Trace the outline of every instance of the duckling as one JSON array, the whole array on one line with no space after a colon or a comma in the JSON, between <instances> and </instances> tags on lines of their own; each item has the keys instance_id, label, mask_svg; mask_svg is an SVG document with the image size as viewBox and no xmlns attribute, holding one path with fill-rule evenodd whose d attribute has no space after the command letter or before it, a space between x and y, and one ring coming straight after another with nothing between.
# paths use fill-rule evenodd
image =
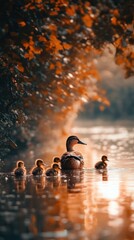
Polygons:
<instances>
[{"instance_id":1,"label":"duckling","mask_svg":"<svg viewBox=\"0 0 134 240\"><path fill-rule=\"evenodd\" d=\"M36 159L35 162L35 166L31 169L30 173L31 171L31 175L32 173L35 177L36 176L44 174L45 170L45 165L42 159Z\"/></svg>"},{"instance_id":2,"label":"duckling","mask_svg":"<svg viewBox=\"0 0 134 240\"><path fill-rule=\"evenodd\" d=\"M64 153L61 157L61 169L64 170L69 170L82 169L84 167L84 163L82 154L74 150L73 147L76 144L81 144L86 145L88 144L82 142L82 140L81 142L77 136L69 136L66 141L66 146L67 152Z\"/></svg>"},{"instance_id":3,"label":"duckling","mask_svg":"<svg viewBox=\"0 0 134 240\"><path fill-rule=\"evenodd\" d=\"M54 157L53 160L54 163L59 163L61 161L59 157Z\"/></svg>"},{"instance_id":4,"label":"duckling","mask_svg":"<svg viewBox=\"0 0 134 240\"><path fill-rule=\"evenodd\" d=\"M52 168L49 168L47 169L45 174L47 175L45 176L57 176L60 170L59 164L55 163L53 163L51 167Z\"/></svg>"},{"instance_id":5,"label":"duckling","mask_svg":"<svg viewBox=\"0 0 134 240\"><path fill-rule=\"evenodd\" d=\"M17 160L16 167L13 171L14 175L17 177L21 177L26 175L26 169L24 165L24 162L20 160L18 162Z\"/></svg>"},{"instance_id":6,"label":"duckling","mask_svg":"<svg viewBox=\"0 0 134 240\"><path fill-rule=\"evenodd\" d=\"M95 164L95 168L98 169L104 169L108 166L107 165L106 161L110 161L107 159L107 156L103 155L101 159L101 161L100 161Z\"/></svg>"}]
</instances>

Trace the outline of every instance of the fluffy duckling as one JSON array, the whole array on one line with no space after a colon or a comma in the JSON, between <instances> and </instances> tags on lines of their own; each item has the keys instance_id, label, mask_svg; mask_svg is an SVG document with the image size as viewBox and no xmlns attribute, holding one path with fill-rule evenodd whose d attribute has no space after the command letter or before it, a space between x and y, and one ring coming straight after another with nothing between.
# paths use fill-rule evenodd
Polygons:
<instances>
[{"instance_id":1,"label":"fluffy duckling","mask_svg":"<svg viewBox=\"0 0 134 240\"><path fill-rule=\"evenodd\" d=\"M18 162L17 160L16 167L13 171L14 175L17 177L21 177L26 175L26 169L24 165L24 162L20 160Z\"/></svg>"},{"instance_id":2,"label":"fluffy duckling","mask_svg":"<svg viewBox=\"0 0 134 240\"><path fill-rule=\"evenodd\" d=\"M69 170L82 169L84 167L84 163L82 154L74 150L73 147L76 144L81 144L86 145L88 144L82 142L82 140L81 142L77 136L71 136L67 138L66 142L66 146L67 152L64 153L61 158L61 169L64 170Z\"/></svg>"},{"instance_id":3,"label":"fluffy duckling","mask_svg":"<svg viewBox=\"0 0 134 240\"><path fill-rule=\"evenodd\" d=\"M106 161L110 161L107 159L107 156L103 155L101 159L101 161L100 161L95 164L95 168L98 169L104 169L108 166L107 165Z\"/></svg>"},{"instance_id":4,"label":"fluffy duckling","mask_svg":"<svg viewBox=\"0 0 134 240\"><path fill-rule=\"evenodd\" d=\"M59 157L54 157L53 162L56 163L60 163L60 161L61 161Z\"/></svg>"},{"instance_id":5,"label":"fluffy duckling","mask_svg":"<svg viewBox=\"0 0 134 240\"><path fill-rule=\"evenodd\" d=\"M60 171L60 167L59 164L55 163L53 163L51 167L52 168L49 168L47 169L45 174L47 175L45 176L57 176Z\"/></svg>"},{"instance_id":6,"label":"fluffy duckling","mask_svg":"<svg viewBox=\"0 0 134 240\"><path fill-rule=\"evenodd\" d=\"M31 174L33 174L35 176L41 175L45 173L45 165L42 159L36 159L35 161L35 165L31 170L31 172L30 170Z\"/></svg>"}]
</instances>

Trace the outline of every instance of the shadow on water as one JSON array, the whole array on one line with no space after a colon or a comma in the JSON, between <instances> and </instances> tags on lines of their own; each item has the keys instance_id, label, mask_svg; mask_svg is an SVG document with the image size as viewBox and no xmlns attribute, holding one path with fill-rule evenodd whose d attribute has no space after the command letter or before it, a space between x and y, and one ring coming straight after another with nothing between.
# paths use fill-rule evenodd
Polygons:
<instances>
[{"instance_id":1,"label":"shadow on water","mask_svg":"<svg viewBox=\"0 0 134 240\"><path fill-rule=\"evenodd\" d=\"M86 128L86 133L79 128L79 134L88 139L89 137L92 141L92 155L89 163L89 149L85 150L86 168L82 171L72 171L62 172L58 177L33 177L29 174L24 178L19 179L5 173L0 175L0 240L4 239L33 239L37 240L48 239L55 239L62 240L66 239L79 240L112 240L116 239L121 240L132 240L134 235L134 174L133 157L134 129L130 129L118 127L113 129L105 126L97 129L90 127ZM107 170L98 171L94 169L94 163L106 150L110 160Z\"/></svg>"}]
</instances>

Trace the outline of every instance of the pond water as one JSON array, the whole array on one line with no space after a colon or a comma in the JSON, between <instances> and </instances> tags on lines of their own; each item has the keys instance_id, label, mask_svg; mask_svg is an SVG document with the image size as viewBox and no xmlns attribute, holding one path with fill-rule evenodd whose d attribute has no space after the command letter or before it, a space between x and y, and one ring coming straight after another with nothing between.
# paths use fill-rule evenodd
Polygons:
<instances>
[{"instance_id":1,"label":"pond water","mask_svg":"<svg viewBox=\"0 0 134 240\"><path fill-rule=\"evenodd\" d=\"M83 154L85 158L85 169L82 171L68 172L67 174L63 173L59 176L52 179L43 177L35 178L29 175L21 179L16 179L9 174L4 173L0 175L0 240L11 239L17 240L33 239L37 240L50 239L67 240L65 239L78 240L133 240L134 238L134 129L133 124L104 124L97 124L93 126L88 123L83 124L77 124L72 130L73 134L80 136L83 141L87 142L88 146L76 146ZM109 159L107 171L97 172L94 168L95 162L99 160L103 154L107 155Z\"/></svg>"}]
</instances>

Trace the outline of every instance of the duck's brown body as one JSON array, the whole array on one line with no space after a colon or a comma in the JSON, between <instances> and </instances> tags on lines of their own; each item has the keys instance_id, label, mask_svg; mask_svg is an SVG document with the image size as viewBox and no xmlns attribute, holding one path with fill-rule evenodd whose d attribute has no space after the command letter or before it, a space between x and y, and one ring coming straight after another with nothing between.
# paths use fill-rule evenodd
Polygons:
<instances>
[{"instance_id":1,"label":"duck's brown body","mask_svg":"<svg viewBox=\"0 0 134 240\"><path fill-rule=\"evenodd\" d=\"M61 167L63 170L67 170L82 169L84 167L84 163L83 158L81 155L75 156L75 153L72 152L71 156L70 153L66 152L68 153L63 154L61 158Z\"/></svg>"},{"instance_id":2,"label":"duck's brown body","mask_svg":"<svg viewBox=\"0 0 134 240\"><path fill-rule=\"evenodd\" d=\"M67 152L64 153L61 158L61 169L64 170L69 170L82 169L84 166L84 162L82 154L73 150L73 146L76 144L82 144L86 145L86 144L82 142L75 136L71 136L67 139L66 144Z\"/></svg>"}]
</instances>

